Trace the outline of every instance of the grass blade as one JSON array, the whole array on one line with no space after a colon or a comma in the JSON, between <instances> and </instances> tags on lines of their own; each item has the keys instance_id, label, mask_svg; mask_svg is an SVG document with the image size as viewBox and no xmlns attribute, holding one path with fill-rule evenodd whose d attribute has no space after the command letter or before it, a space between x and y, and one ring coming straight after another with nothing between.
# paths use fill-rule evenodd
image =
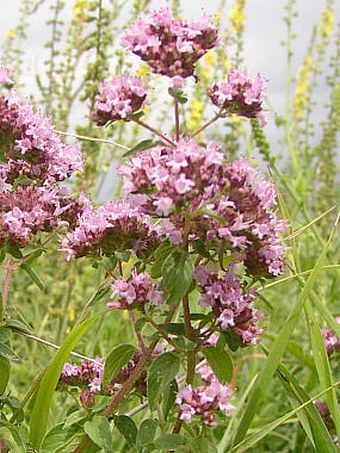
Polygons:
<instances>
[{"instance_id":1,"label":"grass blade","mask_svg":"<svg viewBox=\"0 0 340 453\"><path fill-rule=\"evenodd\" d=\"M332 389L340 385L340 381L338 381L332 387L328 388L314 396L296 408L289 412L283 416L268 424L264 427L255 433L249 436L233 447L230 451L231 453L238 452L242 452L246 451L246 449L251 447L256 444L271 432L279 426L288 421L294 416L301 410L305 408L316 399ZM322 451L326 453L323 449Z\"/></svg>"},{"instance_id":2,"label":"grass blade","mask_svg":"<svg viewBox=\"0 0 340 453\"><path fill-rule=\"evenodd\" d=\"M273 346L270 352L265 366L260 372L251 396L249 400L244 414L239 424L234 443L238 444L244 439L257 410L262 397L266 390L288 346L289 340L294 330L303 307L312 290L326 255L334 233L337 223L336 222L327 242L318 259L313 270L306 281L306 283L300 294L296 304L290 314L283 327L279 333Z\"/></svg>"},{"instance_id":3,"label":"grass blade","mask_svg":"<svg viewBox=\"0 0 340 453\"><path fill-rule=\"evenodd\" d=\"M64 341L60 349L48 367L47 367L39 386L33 408L30 426L30 441L35 449L39 450L45 433L46 431L49 409L52 397L56 387L64 364L78 340L82 337L96 318L96 316L87 320L73 329L69 336Z\"/></svg>"}]
</instances>

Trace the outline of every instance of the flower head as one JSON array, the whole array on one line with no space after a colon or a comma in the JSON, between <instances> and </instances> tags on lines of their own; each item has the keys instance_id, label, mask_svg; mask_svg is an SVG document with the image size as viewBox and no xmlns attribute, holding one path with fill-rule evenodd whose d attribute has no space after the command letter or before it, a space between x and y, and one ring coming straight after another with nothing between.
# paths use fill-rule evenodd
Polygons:
<instances>
[{"instance_id":1,"label":"flower head","mask_svg":"<svg viewBox=\"0 0 340 453\"><path fill-rule=\"evenodd\" d=\"M266 81L258 75L252 80L249 79L247 70L245 69L240 70L234 69L227 73L227 81L219 84L215 83L208 93L213 103L225 112L249 118L258 118L262 127L266 124L263 110L262 109L262 97L266 87Z\"/></svg>"},{"instance_id":2,"label":"flower head","mask_svg":"<svg viewBox=\"0 0 340 453\"><path fill-rule=\"evenodd\" d=\"M140 78L135 76L130 76L126 75L116 79L108 79L101 83L99 87L99 92L96 97L95 109L93 115L93 117L97 124L102 126L110 121L125 120L129 118L129 116L142 108L147 94L146 88L144 87Z\"/></svg>"},{"instance_id":3,"label":"flower head","mask_svg":"<svg viewBox=\"0 0 340 453\"><path fill-rule=\"evenodd\" d=\"M171 77L179 76L185 78L194 75L195 64L208 50L216 46L218 41L217 32L216 28L212 25L208 17L204 16L198 21L189 23L174 19L171 12L167 7L151 13L151 20L148 22L139 19L131 25L129 29L125 32L122 40L125 47L149 64L153 72Z\"/></svg>"}]
</instances>

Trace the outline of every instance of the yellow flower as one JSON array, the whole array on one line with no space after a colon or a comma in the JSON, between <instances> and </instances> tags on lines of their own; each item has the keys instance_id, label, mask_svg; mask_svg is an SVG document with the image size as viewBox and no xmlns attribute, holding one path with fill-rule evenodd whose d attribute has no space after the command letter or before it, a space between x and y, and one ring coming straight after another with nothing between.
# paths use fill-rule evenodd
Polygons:
<instances>
[{"instance_id":1,"label":"yellow flower","mask_svg":"<svg viewBox=\"0 0 340 453\"><path fill-rule=\"evenodd\" d=\"M201 101L197 99L192 99L190 102L191 111L190 109L190 115L187 126L189 131L192 132L194 131L201 125L204 108L204 107Z\"/></svg>"},{"instance_id":2,"label":"yellow flower","mask_svg":"<svg viewBox=\"0 0 340 453\"><path fill-rule=\"evenodd\" d=\"M75 312L74 308L70 308L69 311L69 319L71 322L74 321L75 317Z\"/></svg>"},{"instance_id":3,"label":"yellow flower","mask_svg":"<svg viewBox=\"0 0 340 453\"><path fill-rule=\"evenodd\" d=\"M150 74L150 69L149 65L145 64L146 63L141 63L138 68L136 72L136 75L142 78L143 78Z\"/></svg>"},{"instance_id":4,"label":"yellow flower","mask_svg":"<svg viewBox=\"0 0 340 453\"><path fill-rule=\"evenodd\" d=\"M200 75L202 82L206 82L210 79L213 74L213 73L212 69L215 61L215 57L213 52L208 52L205 56L202 63Z\"/></svg>"},{"instance_id":5,"label":"yellow flower","mask_svg":"<svg viewBox=\"0 0 340 453\"><path fill-rule=\"evenodd\" d=\"M236 0L235 4L233 9L229 12L230 26L231 31L237 34L241 34L244 30L245 24L245 0Z\"/></svg>"},{"instance_id":6,"label":"yellow flower","mask_svg":"<svg viewBox=\"0 0 340 453\"><path fill-rule=\"evenodd\" d=\"M332 8L330 8L327 10L325 9L321 10L321 21L319 25L318 30L320 35L325 38L330 35L333 30L333 27L335 18L335 14Z\"/></svg>"},{"instance_id":7,"label":"yellow flower","mask_svg":"<svg viewBox=\"0 0 340 453\"><path fill-rule=\"evenodd\" d=\"M307 55L304 61L297 74L296 81L296 89L295 94L293 100L293 109L292 113L294 118L298 121L302 120L304 113L306 103L307 99L307 95L310 84L310 75L314 68L312 59L312 55Z\"/></svg>"},{"instance_id":8,"label":"yellow flower","mask_svg":"<svg viewBox=\"0 0 340 453\"><path fill-rule=\"evenodd\" d=\"M8 41L12 41L15 37L16 35L16 31L14 29L10 29L10 31L9 29L6 35L6 37Z\"/></svg>"},{"instance_id":9,"label":"yellow flower","mask_svg":"<svg viewBox=\"0 0 340 453\"><path fill-rule=\"evenodd\" d=\"M86 21L88 14L89 5L88 4L88 0L75 0L73 4L73 12L74 20L79 21Z\"/></svg>"}]
</instances>

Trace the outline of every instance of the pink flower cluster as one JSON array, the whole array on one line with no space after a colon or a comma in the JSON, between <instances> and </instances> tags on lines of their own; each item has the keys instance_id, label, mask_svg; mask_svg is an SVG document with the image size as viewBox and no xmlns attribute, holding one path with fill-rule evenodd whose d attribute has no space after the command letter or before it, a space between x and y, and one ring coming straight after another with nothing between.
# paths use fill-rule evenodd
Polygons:
<instances>
[{"instance_id":1,"label":"pink flower cluster","mask_svg":"<svg viewBox=\"0 0 340 453\"><path fill-rule=\"evenodd\" d=\"M80 396L82 403L88 406L93 406L94 404L95 394L113 395L129 377L134 370L141 356L139 352L136 352L132 357L125 367L123 367L105 389L102 382L104 373L104 364L101 364L103 359L99 357L95 357L95 361L81 360L81 366L67 362L65 364L62 371L59 382L66 385L79 387L83 389ZM146 374L144 371L135 383L136 390L143 395L146 396Z\"/></svg>"},{"instance_id":2,"label":"pink flower cluster","mask_svg":"<svg viewBox=\"0 0 340 453\"><path fill-rule=\"evenodd\" d=\"M340 351L340 339L332 329L322 329L322 333L325 345L327 352L328 355L330 355L335 351ZM340 323L340 317L337 317L336 320L339 325Z\"/></svg>"},{"instance_id":3,"label":"pink flower cluster","mask_svg":"<svg viewBox=\"0 0 340 453\"><path fill-rule=\"evenodd\" d=\"M207 91L214 105L226 112L249 118L258 118L260 122L261 127L264 127L266 123L264 113L262 109L262 98L267 85L265 80L258 75L252 80L249 78L247 69L238 70L234 69L227 73L227 82L215 83L213 87Z\"/></svg>"},{"instance_id":4,"label":"pink flower cluster","mask_svg":"<svg viewBox=\"0 0 340 453\"><path fill-rule=\"evenodd\" d=\"M204 265L197 265L195 271L195 279L200 289L201 293L200 305L206 307L211 307L214 314L222 330L230 329L239 341L241 346L245 346L249 344L256 345L259 341L259 337L263 332L262 328L257 327L257 321L263 317L254 307L253 302L255 295L255 290L246 291L241 285L240 279L230 270L224 274L223 278L219 278L217 270L208 270Z\"/></svg>"},{"instance_id":5,"label":"pink flower cluster","mask_svg":"<svg viewBox=\"0 0 340 453\"><path fill-rule=\"evenodd\" d=\"M21 102L17 96L6 97L0 94L0 246L8 243L22 248L29 243L34 235L40 232L51 232L54 228L68 226L73 223L81 208L80 203L73 201L65 188L60 187L59 182L69 178L76 170L80 170L83 164L79 149L64 144L55 132L49 119L40 113L34 112L32 106Z\"/></svg>"},{"instance_id":6,"label":"pink flower cluster","mask_svg":"<svg viewBox=\"0 0 340 453\"><path fill-rule=\"evenodd\" d=\"M130 115L136 112L142 108L147 94L146 88L144 87L140 78L135 76L130 76L126 75L116 79L109 79L102 82L99 86L99 92L96 97L95 109L93 114L93 118L97 124L102 126L110 122L128 119Z\"/></svg>"},{"instance_id":7,"label":"pink flower cluster","mask_svg":"<svg viewBox=\"0 0 340 453\"><path fill-rule=\"evenodd\" d=\"M213 427L217 425L215 418L215 414L219 411L224 412L228 417L234 408L234 407L229 401L231 390L230 386L221 384L211 369L207 364L199 368L199 372L205 384L195 387L188 385L179 390L176 400L176 402L180 407L181 412L180 419L190 424L194 416L200 417L202 424Z\"/></svg>"},{"instance_id":8,"label":"pink flower cluster","mask_svg":"<svg viewBox=\"0 0 340 453\"><path fill-rule=\"evenodd\" d=\"M0 166L2 177L7 174L6 182L12 183L14 179L20 176L25 176L40 184L47 181L51 184L57 181L61 181L71 176L76 171L82 169L83 163L79 148L64 144L54 130L49 118L40 113L34 112L32 106L27 104L21 104L16 97L8 98L0 95L0 125L1 143L4 154L5 163Z\"/></svg>"},{"instance_id":9,"label":"pink flower cluster","mask_svg":"<svg viewBox=\"0 0 340 453\"><path fill-rule=\"evenodd\" d=\"M212 24L207 16L203 16L199 21L188 23L173 18L171 11L167 8L162 8L158 11L154 11L151 15L151 22L146 22L140 19L133 23L125 33L122 40L124 46L138 56L152 68L153 72L171 77L178 76L185 78L194 75L195 64L208 50L216 46L218 42L217 30Z\"/></svg>"},{"instance_id":10,"label":"pink flower cluster","mask_svg":"<svg viewBox=\"0 0 340 453\"><path fill-rule=\"evenodd\" d=\"M65 363L59 380L67 385L83 387L81 397L81 401L86 405L91 407L94 403L94 394L102 390L102 379L104 371L103 365L87 360L81 360L81 366L69 363ZM96 357L96 362L101 362L100 358Z\"/></svg>"},{"instance_id":11,"label":"pink flower cluster","mask_svg":"<svg viewBox=\"0 0 340 453\"><path fill-rule=\"evenodd\" d=\"M113 299L116 295L120 296L118 300L107 304L108 308L131 309L137 308L143 310L145 303L150 302L154 305L159 305L163 303L163 292L158 289L159 285L152 282L149 275L145 273L137 273L136 269L133 269L131 273L131 278L127 281L122 277L115 279L111 287L112 291L111 296Z\"/></svg>"},{"instance_id":12,"label":"pink flower cluster","mask_svg":"<svg viewBox=\"0 0 340 453\"><path fill-rule=\"evenodd\" d=\"M103 206L96 208L87 200L82 213L78 217L75 228L62 239L61 248L65 253L68 260L73 256L77 257L86 256L94 256L99 255L112 256L115 251L134 250L139 256L146 255L158 245L159 241L158 236L148 216L144 215L138 207L134 207L127 201L110 202Z\"/></svg>"},{"instance_id":13,"label":"pink flower cluster","mask_svg":"<svg viewBox=\"0 0 340 453\"><path fill-rule=\"evenodd\" d=\"M32 236L40 231L49 232L58 227L68 226L73 223L74 219L79 211L81 210L81 206L70 198L68 192L64 189L55 188L51 189L44 186L18 186L14 191L10 192L6 191L0 192L0 247L6 243L20 247L27 245L30 241Z\"/></svg>"},{"instance_id":14,"label":"pink flower cluster","mask_svg":"<svg viewBox=\"0 0 340 453\"><path fill-rule=\"evenodd\" d=\"M228 163L224 161L224 157L214 143L209 143L205 149L193 140L180 140L175 147L156 147L132 157L129 164L118 167L118 172L123 176L125 193L148 214L166 218L156 226L159 234L169 238L174 243L178 244L182 241L184 228L189 232L188 238L192 241L201 241L209 248L219 248L222 240L226 248L233 251L238 259L244 262L250 274L261 276L276 276L282 273L284 261L284 250L280 240L280 234L286 230L285 222L278 219L273 208L276 204L276 191L271 183L261 180L257 171L249 166L245 158ZM190 225L184 223L189 215L191 219Z\"/></svg>"}]
</instances>

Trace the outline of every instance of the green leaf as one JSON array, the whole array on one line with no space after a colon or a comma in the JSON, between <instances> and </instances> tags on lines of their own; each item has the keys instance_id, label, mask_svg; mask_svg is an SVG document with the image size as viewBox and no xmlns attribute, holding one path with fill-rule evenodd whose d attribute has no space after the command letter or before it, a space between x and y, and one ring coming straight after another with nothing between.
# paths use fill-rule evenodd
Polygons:
<instances>
[{"instance_id":1,"label":"green leaf","mask_svg":"<svg viewBox=\"0 0 340 453\"><path fill-rule=\"evenodd\" d=\"M68 415L64 424L64 429L68 428L68 427L73 425L82 421L87 418L87 413L83 410L77 410Z\"/></svg>"},{"instance_id":2,"label":"green leaf","mask_svg":"<svg viewBox=\"0 0 340 453\"><path fill-rule=\"evenodd\" d=\"M65 340L49 366L46 369L42 379L39 385L32 412L30 427L30 441L34 447L34 448L39 449L46 430L49 410L53 394L59 380L63 367L70 353L78 341L86 332L98 315L87 320L73 329Z\"/></svg>"},{"instance_id":3,"label":"green leaf","mask_svg":"<svg viewBox=\"0 0 340 453\"><path fill-rule=\"evenodd\" d=\"M115 426L116 426L119 431L124 437L127 443L132 447L136 445L137 433L138 431L136 425L133 420L129 417L124 415L120 415L122 416L118 416L114 417Z\"/></svg>"},{"instance_id":4,"label":"green leaf","mask_svg":"<svg viewBox=\"0 0 340 453\"><path fill-rule=\"evenodd\" d=\"M313 270L310 274L302 291L300 294L296 304L284 324L276 338L275 342L268 356L266 364L259 373L258 378L252 392L251 396L248 401L246 409L239 423L234 442L236 445L244 439L252 421L258 409L261 399L266 391L281 360L288 346L289 340L294 330L304 305L312 290L317 278L328 249L332 240L335 229L334 227L323 250L318 259Z\"/></svg>"},{"instance_id":5,"label":"green leaf","mask_svg":"<svg viewBox=\"0 0 340 453\"><path fill-rule=\"evenodd\" d=\"M84 429L85 433L89 436L92 441L100 447L106 452L113 452L112 445L112 436L110 424L107 419L103 416L95 415L92 420L88 421L84 424Z\"/></svg>"},{"instance_id":6,"label":"green leaf","mask_svg":"<svg viewBox=\"0 0 340 453\"><path fill-rule=\"evenodd\" d=\"M168 386L166 386L163 392L162 401L162 410L164 419L167 420L169 414L174 405L178 391L178 385L176 379L173 379Z\"/></svg>"},{"instance_id":7,"label":"green leaf","mask_svg":"<svg viewBox=\"0 0 340 453\"><path fill-rule=\"evenodd\" d=\"M155 260L153 265L151 269L151 277L155 279L161 277L162 275L162 266L167 257L171 254L175 247L167 241L161 244L156 250L154 254Z\"/></svg>"},{"instance_id":8,"label":"green leaf","mask_svg":"<svg viewBox=\"0 0 340 453\"><path fill-rule=\"evenodd\" d=\"M67 427L66 429L62 422L52 428L46 435L43 441L41 450L45 453L54 453L64 447L75 435L79 430L78 426Z\"/></svg>"},{"instance_id":9,"label":"green leaf","mask_svg":"<svg viewBox=\"0 0 340 453\"><path fill-rule=\"evenodd\" d=\"M6 358L2 356L0 356L0 395L1 395L5 392L9 379L10 375L11 367L10 361Z\"/></svg>"},{"instance_id":10,"label":"green leaf","mask_svg":"<svg viewBox=\"0 0 340 453\"><path fill-rule=\"evenodd\" d=\"M164 323L159 326L169 334L180 336L185 336L186 332L185 329L185 325L182 323Z\"/></svg>"},{"instance_id":11,"label":"green leaf","mask_svg":"<svg viewBox=\"0 0 340 453\"><path fill-rule=\"evenodd\" d=\"M33 331L31 327L27 324L21 321L20 320L7 318L6 321L3 326L4 328L8 328L12 330L21 333L19 332L29 333L33 333Z\"/></svg>"},{"instance_id":12,"label":"green leaf","mask_svg":"<svg viewBox=\"0 0 340 453\"><path fill-rule=\"evenodd\" d=\"M19 267L22 269L26 272L31 279L33 283L37 284L35 285L40 289L45 292L46 289L44 284L40 279L36 272L35 271L29 264L25 263L24 263Z\"/></svg>"},{"instance_id":13,"label":"green leaf","mask_svg":"<svg viewBox=\"0 0 340 453\"><path fill-rule=\"evenodd\" d=\"M0 264L4 261L6 254L6 250L3 246L3 248L0 248Z\"/></svg>"},{"instance_id":14,"label":"green leaf","mask_svg":"<svg viewBox=\"0 0 340 453\"><path fill-rule=\"evenodd\" d=\"M230 383L233 375L233 364L230 356L224 348L224 347L218 345L215 347L210 346L206 347L202 347L201 351L219 380L224 383L226 382Z\"/></svg>"},{"instance_id":15,"label":"green leaf","mask_svg":"<svg viewBox=\"0 0 340 453\"><path fill-rule=\"evenodd\" d=\"M190 439L190 443L191 451L195 452L196 453L215 453L217 452L217 448L215 446L212 442L212 441L207 438L201 437L198 437Z\"/></svg>"},{"instance_id":16,"label":"green leaf","mask_svg":"<svg viewBox=\"0 0 340 453\"><path fill-rule=\"evenodd\" d=\"M155 359L152 363L149 370L148 375L147 388L148 392L149 404L151 410L154 408L159 396L163 393L165 389L176 376L178 372L180 366L180 362L179 358L170 352L166 352Z\"/></svg>"},{"instance_id":17,"label":"green leaf","mask_svg":"<svg viewBox=\"0 0 340 453\"><path fill-rule=\"evenodd\" d=\"M6 244L6 248L7 252L15 258L20 259L24 258L20 250L17 246L13 246L13 245Z\"/></svg>"},{"instance_id":18,"label":"green leaf","mask_svg":"<svg viewBox=\"0 0 340 453\"><path fill-rule=\"evenodd\" d=\"M309 329L312 348L314 361L321 386L322 389L330 388L333 384L332 373L330 366L329 361L324 342L318 322L311 305L308 300L305 305L305 310ZM328 407L333 419L336 431L338 437L340 437L340 412L335 391L333 388L325 395Z\"/></svg>"},{"instance_id":19,"label":"green leaf","mask_svg":"<svg viewBox=\"0 0 340 453\"><path fill-rule=\"evenodd\" d=\"M156 432L158 425L158 424L155 420L151 419L145 419L141 424L139 428L136 441L138 445L142 446L143 445L153 442Z\"/></svg>"},{"instance_id":20,"label":"green leaf","mask_svg":"<svg viewBox=\"0 0 340 453\"><path fill-rule=\"evenodd\" d=\"M329 388L316 395L291 411L263 427L253 434L250 435L239 443L234 446L230 451L231 453L238 452L243 452L254 445L255 445L266 436L275 429L289 420L299 411L305 408L317 398L325 393L329 390ZM336 385L340 385L340 382L337 382ZM331 450L332 453L335 450ZM325 453L328 452L326 449Z\"/></svg>"},{"instance_id":21,"label":"green leaf","mask_svg":"<svg viewBox=\"0 0 340 453\"><path fill-rule=\"evenodd\" d=\"M336 449L334 443L324 422L317 409L313 403L309 403L302 411L297 412L297 415L301 424L306 434L309 438L316 451L322 451L336 453ZM310 397L300 385L293 375L281 364L278 370L278 375L291 403L294 408L310 400Z\"/></svg>"},{"instance_id":22,"label":"green leaf","mask_svg":"<svg viewBox=\"0 0 340 453\"><path fill-rule=\"evenodd\" d=\"M122 344L112 349L105 361L104 371L103 378L103 387L106 388L107 386L120 370L122 368L126 365L135 352L136 350L134 346L127 344Z\"/></svg>"},{"instance_id":23,"label":"green leaf","mask_svg":"<svg viewBox=\"0 0 340 453\"><path fill-rule=\"evenodd\" d=\"M178 434L163 434L155 440L155 445L156 449L165 450L175 451L176 449L181 447L185 445L186 443L186 438Z\"/></svg>"},{"instance_id":24,"label":"green leaf","mask_svg":"<svg viewBox=\"0 0 340 453\"><path fill-rule=\"evenodd\" d=\"M133 147L129 149L125 154L124 152L123 158L129 157L134 154L141 151L155 147L161 145L166 145L161 141L159 140L155 141L151 139L146 139L144 140L143 140Z\"/></svg>"},{"instance_id":25,"label":"green leaf","mask_svg":"<svg viewBox=\"0 0 340 453\"><path fill-rule=\"evenodd\" d=\"M183 91L179 89L174 89L171 87L169 87L168 90L169 95L176 99L180 104L185 104L188 100L189 99L185 96Z\"/></svg>"},{"instance_id":26,"label":"green leaf","mask_svg":"<svg viewBox=\"0 0 340 453\"><path fill-rule=\"evenodd\" d=\"M15 363L20 363L21 361L21 359L6 345L2 343L0 343L0 356L1 356Z\"/></svg>"},{"instance_id":27,"label":"green leaf","mask_svg":"<svg viewBox=\"0 0 340 453\"><path fill-rule=\"evenodd\" d=\"M168 300L169 303L174 303L180 300L188 291L191 285L193 278L194 267L189 255L187 253L183 252L177 248L165 260L162 267L162 285L169 297Z\"/></svg>"},{"instance_id":28,"label":"green leaf","mask_svg":"<svg viewBox=\"0 0 340 453\"><path fill-rule=\"evenodd\" d=\"M227 329L226 331L223 331L223 336L227 344L231 351L235 352L238 348L239 350L240 345L239 341L234 333L231 329Z\"/></svg>"}]
</instances>

